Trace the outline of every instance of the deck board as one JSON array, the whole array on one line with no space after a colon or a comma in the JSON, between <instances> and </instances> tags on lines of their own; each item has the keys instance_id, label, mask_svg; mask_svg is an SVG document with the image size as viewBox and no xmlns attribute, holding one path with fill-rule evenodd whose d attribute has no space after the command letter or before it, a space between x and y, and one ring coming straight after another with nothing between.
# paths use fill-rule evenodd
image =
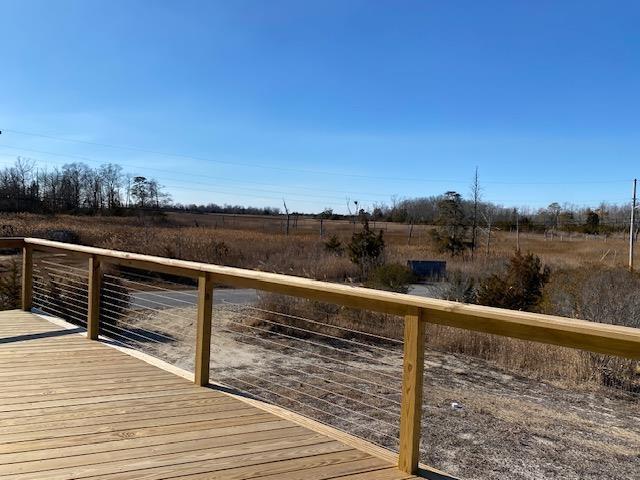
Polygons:
<instances>
[{"instance_id":1,"label":"deck board","mask_svg":"<svg viewBox=\"0 0 640 480\"><path fill-rule=\"evenodd\" d=\"M61 480L76 479L170 479L200 480L209 479L319 480L330 479L357 480L394 480L417 478L402 473L387 461L341 441L217 390L195 386L192 382L100 342L92 342L76 334L80 329L67 330L36 315L18 311L0 312L0 480L35 479Z\"/></svg>"}]
</instances>

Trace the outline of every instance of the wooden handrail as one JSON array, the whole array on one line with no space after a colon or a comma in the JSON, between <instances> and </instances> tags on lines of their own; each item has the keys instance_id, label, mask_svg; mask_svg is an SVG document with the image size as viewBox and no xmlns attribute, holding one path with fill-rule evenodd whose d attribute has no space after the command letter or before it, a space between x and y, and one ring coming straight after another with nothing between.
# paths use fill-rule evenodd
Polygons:
<instances>
[{"instance_id":1,"label":"wooden handrail","mask_svg":"<svg viewBox=\"0 0 640 480\"><path fill-rule=\"evenodd\" d=\"M423 309L426 322L532 341L563 346L640 360L640 329L535 313L525 312L468 304L331 283L293 276L138 254L70 244L26 237L25 244L37 250L64 251L88 257L94 255L104 262L196 278L207 272L214 283L273 292L373 311L401 315L417 315Z\"/></svg>"},{"instance_id":2,"label":"wooden handrail","mask_svg":"<svg viewBox=\"0 0 640 480\"><path fill-rule=\"evenodd\" d=\"M472 305L318 281L299 277L257 271L70 244L34 238L0 238L0 248L22 248L24 253L23 266L23 308L31 309L32 254L33 250L62 252L90 258L89 305L90 338L97 337L99 301L100 264L111 264L155 271L199 279L195 383L206 386L209 376L209 357L211 326L212 292L214 283L245 288L250 288L405 317L404 368L401 416L399 467L405 472L413 474L417 472L420 429L425 323L432 323L515 338L640 360L640 329L548 315Z\"/></svg>"}]
</instances>

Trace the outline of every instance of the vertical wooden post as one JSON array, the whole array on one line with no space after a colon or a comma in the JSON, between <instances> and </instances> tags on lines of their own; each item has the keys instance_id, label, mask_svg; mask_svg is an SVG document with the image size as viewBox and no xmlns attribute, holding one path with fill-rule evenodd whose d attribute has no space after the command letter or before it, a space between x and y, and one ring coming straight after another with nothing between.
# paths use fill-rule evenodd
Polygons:
<instances>
[{"instance_id":1,"label":"vertical wooden post","mask_svg":"<svg viewBox=\"0 0 640 480\"><path fill-rule=\"evenodd\" d=\"M406 315L404 321L404 354L403 381L401 407L400 432L400 441L398 467L403 472L414 475L418 473L419 455L419 448L421 427L423 383L425 336L426 323L424 319L424 311L420 310L415 314Z\"/></svg>"},{"instance_id":2,"label":"vertical wooden post","mask_svg":"<svg viewBox=\"0 0 640 480\"><path fill-rule=\"evenodd\" d=\"M210 353L213 298L213 282L210 274L204 273L198 278L198 303L195 364L194 375L194 383L201 386L206 386L209 382Z\"/></svg>"},{"instance_id":3,"label":"vertical wooden post","mask_svg":"<svg viewBox=\"0 0 640 480\"><path fill-rule=\"evenodd\" d=\"M33 250L31 246L26 245L23 247L22 276L21 307L25 311L30 311L32 307L33 291Z\"/></svg>"},{"instance_id":4,"label":"vertical wooden post","mask_svg":"<svg viewBox=\"0 0 640 480\"><path fill-rule=\"evenodd\" d=\"M94 340L98 340L99 328L100 303L102 276L102 271L100 261L94 254L89 258L88 273L88 301L87 324L87 338Z\"/></svg>"}]
</instances>

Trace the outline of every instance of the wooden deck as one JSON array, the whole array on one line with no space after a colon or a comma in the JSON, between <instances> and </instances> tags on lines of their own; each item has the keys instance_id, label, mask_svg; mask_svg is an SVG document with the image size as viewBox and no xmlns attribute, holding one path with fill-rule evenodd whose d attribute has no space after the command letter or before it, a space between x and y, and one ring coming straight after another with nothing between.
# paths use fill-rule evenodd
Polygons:
<instances>
[{"instance_id":1,"label":"wooden deck","mask_svg":"<svg viewBox=\"0 0 640 480\"><path fill-rule=\"evenodd\" d=\"M390 480L416 478L402 473L388 461L216 390L196 386L190 381L100 342L90 341L71 331L25 311L0 312L0 479L185 479L299 479Z\"/></svg>"}]
</instances>

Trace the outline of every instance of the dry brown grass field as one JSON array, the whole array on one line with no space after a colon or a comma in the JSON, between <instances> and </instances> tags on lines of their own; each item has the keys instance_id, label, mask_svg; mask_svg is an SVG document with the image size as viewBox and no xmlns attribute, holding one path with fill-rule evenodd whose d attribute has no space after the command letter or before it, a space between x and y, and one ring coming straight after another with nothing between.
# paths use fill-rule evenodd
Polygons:
<instances>
[{"instance_id":1,"label":"dry brown grass field","mask_svg":"<svg viewBox=\"0 0 640 480\"><path fill-rule=\"evenodd\" d=\"M78 234L81 243L100 247L286 273L327 280L344 280L354 275L355 269L347 259L325 252L324 241L333 234L346 243L359 225L346 220L325 220L323 224L324 236L320 237L320 224L318 219L305 218L291 219L290 235L284 235L284 217L272 217L211 214L168 213L164 218L115 217L58 215L10 214L0 215L0 231L5 235L47 236L51 230L70 230ZM411 226L386 222L371 222L372 229L383 230L387 248L387 261L403 263L410 259L445 259L452 268L464 270L482 269L513 254L516 247L516 232L493 231L488 255L484 236L480 234L480 244L475 261L471 262L468 254L454 258L436 251L428 233L432 226L414 225L410 236ZM628 244L623 234L604 237L572 233L550 236L537 233L521 232L520 237L520 250L534 252L547 264L557 268L595 263L606 266L624 266L627 261Z\"/></svg>"}]
</instances>

